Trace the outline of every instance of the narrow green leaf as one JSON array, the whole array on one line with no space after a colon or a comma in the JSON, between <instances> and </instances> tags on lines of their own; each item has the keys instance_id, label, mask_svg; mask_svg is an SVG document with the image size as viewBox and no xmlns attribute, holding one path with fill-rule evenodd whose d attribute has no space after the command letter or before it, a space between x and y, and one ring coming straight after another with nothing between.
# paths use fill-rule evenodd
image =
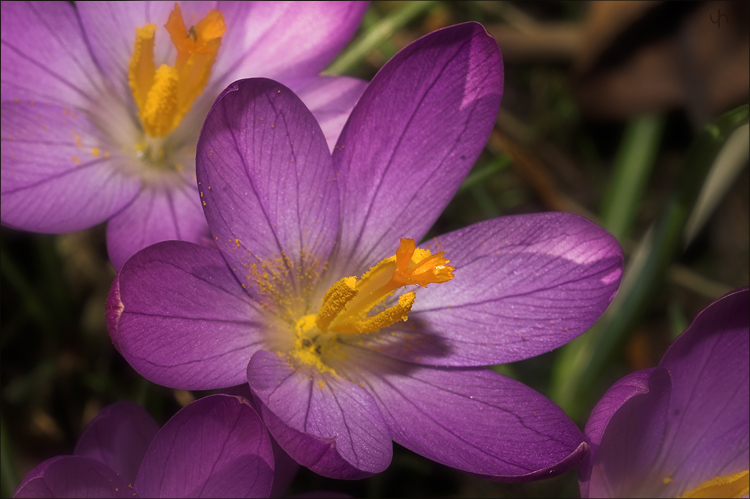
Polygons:
<instances>
[{"instance_id":1,"label":"narrow green leaf","mask_svg":"<svg viewBox=\"0 0 750 499\"><path fill-rule=\"evenodd\" d=\"M748 122L748 106L744 105L729 112L705 127L696 137L686 153L682 168L676 178L674 186L656 223L641 242L634 256L626 266L626 271L618 295L600 321L586 333L563 348L553 369L551 398L563 408L573 419L582 420L593 405L592 397L601 394L602 373L613 357L656 300L664 282L670 264L682 248L683 235L688 218L696 202L698 194L710 169L728 138L737 128Z\"/></svg>"},{"instance_id":2,"label":"narrow green leaf","mask_svg":"<svg viewBox=\"0 0 750 499\"><path fill-rule=\"evenodd\" d=\"M437 4L437 1L419 1L415 2L405 2L403 7L383 18L352 43L329 67L323 74L335 75L344 74L356 67L373 50L380 44L391 38L396 31Z\"/></svg>"},{"instance_id":3,"label":"narrow green leaf","mask_svg":"<svg viewBox=\"0 0 750 499\"><path fill-rule=\"evenodd\" d=\"M0 494L4 497L11 497L19 483L13 450L11 440L7 430L4 417L0 413Z\"/></svg>"},{"instance_id":4,"label":"narrow green leaf","mask_svg":"<svg viewBox=\"0 0 750 499\"><path fill-rule=\"evenodd\" d=\"M629 236L631 230L640 206L644 191L653 168L661 139L664 122L663 115L648 115L634 119L628 125L616 156L613 173L604 197L601 218L604 227L620 241Z\"/></svg>"}]
</instances>

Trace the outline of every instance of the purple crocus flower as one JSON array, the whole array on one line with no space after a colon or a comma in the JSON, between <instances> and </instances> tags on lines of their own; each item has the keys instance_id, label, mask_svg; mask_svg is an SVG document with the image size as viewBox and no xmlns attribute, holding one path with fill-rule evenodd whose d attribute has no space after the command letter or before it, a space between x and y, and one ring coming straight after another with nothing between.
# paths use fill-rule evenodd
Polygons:
<instances>
[{"instance_id":1,"label":"purple crocus flower","mask_svg":"<svg viewBox=\"0 0 750 499\"><path fill-rule=\"evenodd\" d=\"M201 243L210 239L195 183L195 148L200 128L215 97L231 82L242 77L266 76L285 82L310 106L332 145L366 83L349 77L317 77L354 33L368 4L358 2L83 2L2 2L2 225L42 233L62 233L86 229L107 220L107 248L115 269L139 249L158 241L177 239Z\"/></svg>"},{"instance_id":2,"label":"purple crocus flower","mask_svg":"<svg viewBox=\"0 0 750 499\"><path fill-rule=\"evenodd\" d=\"M193 402L182 409L161 428L140 406L129 402L120 402L105 408L90 422L78 442L73 456L59 456L46 460L27 475L13 497L268 497L273 482L274 464L271 440L259 416L246 398L227 395L211 395Z\"/></svg>"},{"instance_id":3,"label":"purple crocus flower","mask_svg":"<svg viewBox=\"0 0 750 499\"><path fill-rule=\"evenodd\" d=\"M408 45L380 70L357 103L331 155L313 115L287 87L267 79L247 79L232 84L218 98L204 124L197 151L197 175L206 216L218 250L178 241L159 243L136 254L118 272L108 298L108 327L115 346L138 372L158 384L189 389L221 388L248 381L268 430L289 456L318 473L335 478L360 478L386 469L392 457L392 440L432 460L499 481L525 481L552 476L574 466L588 449L579 430L557 405L527 387L481 366L526 359L558 347L586 330L607 307L619 284L623 262L620 247L611 235L582 217L559 213L508 217L482 222L439 237L417 248L476 160L496 120L502 89L502 60L496 43L477 22L440 29Z\"/></svg>"},{"instance_id":4,"label":"purple crocus flower","mask_svg":"<svg viewBox=\"0 0 750 499\"><path fill-rule=\"evenodd\" d=\"M592 449L579 470L581 497L747 497L749 486L749 438L750 428L749 388L750 292L745 288L725 295L700 312L688 329L679 336L669 348L657 367L632 373L613 385L594 408L584 430Z\"/></svg>"}]
</instances>

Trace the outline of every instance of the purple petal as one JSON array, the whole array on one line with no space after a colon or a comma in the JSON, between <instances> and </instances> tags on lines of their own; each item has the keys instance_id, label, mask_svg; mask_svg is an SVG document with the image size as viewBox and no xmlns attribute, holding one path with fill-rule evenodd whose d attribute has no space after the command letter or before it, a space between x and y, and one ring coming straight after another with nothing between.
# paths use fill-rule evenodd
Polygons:
<instances>
[{"instance_id":1,"label":"purple petal","mask_svg":"<svg viewBox=\"0 0 750 499\"><path fill-rule=\"evenodd\" d=\"M312 367L293 367L289 360L269 351L258 351L250 361L247 371L249 384L261 405L261 414L272 435L286 452L299 463L322 475L334 478L349 479L363 478L386 469L390 463L392 455L391 438L375 402L365 389L332 373L323 373Z\"/></svg>"},{"instance_id":2,"label":"purple petal","mask_svg":"<svg viewBox=\"0 0 750 499\"><path fill-rule=\"evenodd\" d=\"M657 369L638 372L621 380L610 389L597 406L586 429L587 438L591 439L592 453L579 474L582 496L623 496L678 497L711 479L747 470L748 456L748 377L748 341L750 334L749 292L746 288L726 295L702 311L691 325L670 347Z\"/></svg>"},{"instance_id":3,"label":"purple petal","mask_svg":"<svg viewBox=\"0 0 750 499\"><path fill-rule=\"evenodd\" d=\"M227 28L214 69L215 81L227 83L241 78L256 77L267 77L282 81L316 75L328 65L354 34L367 7L367 2L338 2L223 2L217 7L224 15Z\"/></svg>"},{"instance_id":4,"label":"purple petal","mask_svg":"<svg viewBox=\"0 0 750 499\"><path fill-rule=\"evenodd\" d=\"M750 460L748 428L750 424L750 369L748 344L750 337L750 293L747 288L726 295L710 305L697 316L691 325L669 348L659 365L671 373L673 386L668 421L668 427L660 457L661 474L673 479L660 495L672 497L682 494L717 476L727 475L747 469Z\"/></svg>"},{"instance_id":5,"label":"purple petal","mask_svg":"<svg viewBox=\"0 0 750 499\"><path fill-rule=\"evenodd\" d=\"M187 389L216 389L239 384L244 378L247 361L259 346L262 331L266 328L265 317L243 290L217 250L179 241L170 241L155 244L139 252L126 262L115 278L107 302L107 324L113 343L130 364L141 374L153 382L166 386Z\"/></svg>"},{"instance_id":6,"label":"purple petal","mask_svg":"<svg viewBox=\"0 0 750 499\"><path fill-rule=\"evenodd\" d=\"M382 258L392 255L400 237L422 238L450 200L482 150L496 118L502 91L503 75L501 56L494 39L478 23L467 23L442 29L427 35L404 48L379 71L355 107L334 151L334 163L339 171L338 183L341 194L341 244L337 250L338 260L332 276L358 275Z\"/></svg>"},{"instance_id":7,"label":"purple petal","mask_svg":"<svg viewBox=\"0 0 750 499\"><path fill-rule=\"evenodd\" d=\"M1 2L2 43L0 58L2 69L2 102L17 100L50 103L66 107L79 108L87 106L92 96L97 94L97 87L101 86L101 75L91 56L79 25L74 8L67 2ZM3 138L7 132L3 124ZM7 111L3 107L3 116Z\"/></svg>"},{"instance_id":8,"label":"purple petal","mask_svg":"<svg viewBox=\"0 0 750 499\"><path fill-rule=\"evenodd\" d=\"M147 452L137 476L135 487L140 496L151 497L268 497L272 484L274 463L270 439L259 416L246 399L220 394L202 398L181 409L157 434Z\"/></svg>"},{"instance_id":9,"label":"purple petal","mask_svg":"<svg viewBox=\"0 0 750 499\"><path fill-rule=\"evenodd\" d=\"M467 366L511 362L531 357L554 349L586 331L601 315L614 297L619 285L623 263L622 252L615 238L603 229L579 216L561 212L504 217L476 224L439 237L425 245L433 251L443 251L455 269L452 281L416 290L416 300L408 321L383 337L376 348L388 355L420 364Z\"/></svg>"},{"instance_id":10,"label":"purple petal","mask_svg":"<svg viewBox=\"0 0 750 499\"><path fill-rule=\"evenodd\" d=\"M347 350L349 362L370 371L362 383L373 396L396 442L423 456L449 466L494 480L508 482L528 481L554 476L570 469L582 459L588 449L579 430L558 406L526 386L487 369L427 368L384 357L363 349L351 348Z\"/></svg>"},{"instance_id":11,"label":"purple petal","mask_svg":"<svg viewBox=\"0 0 750 499\"><path fill-rule=\"evenodd\" d=\"M664 435L667 411L670 398L671 384L669 373L664 369L657 368L639 371L624 377L609 389L594 408L585 429L586 438L591 448L590 452L583 461L579 470L579 483L582 497L633 497L639 493L649 493L641 488L656 458L660 442Z\"/></svg>"},{"instance_id":12,"label":"purple petal","mask_svg":"<svg viewBox=\"0 0 750 499\"><path fill-rule=\"evenodd\" d=\"M21 229L38 232L57 233L81 230L100 223L119 211L136 196L139 185L138 179L128 175L128 159L115 150L106 146L97 129L83 114L57 105L2 102L2 224Z\"/></svg>"},{"instance_id":13,"label":"purple petal","mask_svg":"<svg viewBox=\"0 0 750 499\"><path fill-rule=\"evenodd\" d=\"M668 371L661 369L655 369L650 372L647 393L633 396L622 404L612 416L602 437L591 474L589 494L594 497L652 497L655 485L662 487L661 478L657 482L648 478L653 472L659 450L665 434L665 428L670 398L670 377ZM605 405L613 405L617 402L608 400ZM622 394L616 392L614 396L622 399Z\"/></svg>"},{"instance_id":14,"label":"purple petal","mask_svg":"<svg viewBox=\"0 0 750 499\"><path fill-rule=\"evenodd\" d=\"M138 251L154 243L169 240L180 240L197 243L202 243L209 234L208 227L199 203L199 194L193 180L190 184L177 181L175 185L154 187L144 186L132 203L110 220L107 226L107 245L110 258L115 269L119 269L127 259Z\"/></svg>"},{"instance_id":15,"label":"purple petal","mask_svg":"<svg viewBox=\"0 0 750 499\"><path fill-rule=\"evenodd\" d=\"M318 122L324 134L330 150L332 151L347 120L354 106L361 96L367 86L367 82L354 78L343 76L320 76L306 81L301 84L288 83L290 87L312 113Z\"/></svg>"},{"instance_id":16,"label":"purple petal","mask_svg":"<svg viewBox=\"0 0 750 499\"><path fill-rule=\"evenodd\" d=\"M300 468L299 464L288 455L272 437L271 439L275 466L274 467L274 475L272 488L269 497L282 497L296 475ZM249 388L246 382L244 386Z\"/></svg>"},{"instance_id":17,"label":"purple petal","mask_svg":"<svg viewBox=\"0 0 750 499\"><path fill-rule=\"evenodd\" d=\"M196 163L198 181L207 221L218 245L240 282L245 283L252 294L272 306L303 313L306 303L288 304L289 296L300 296L304 289L312 288L335 242L337 230L338 202L331 156L319 126L312 115L292 92L281 84L265 79L251 79L234 82L217 100L207 118L198 143Z\"/></svg>"},{"instance_id":18,"label":"purple petal","mask_svg":"<svg viewBox=\"0 0 750 499\"><path fill-rule=\"evenodd\" d=\"M40 498L57 497L80 498L116 498L137 497L132 485L104 464L94 459L80 456L60 456L48 460L39 465L27 475L13 496L19 498Z\"/></svg>"},{"instance_id":19,"label":"purple petal","mask_svg":"<svg viewBox=\"0 0 750 499\"><path fill-rule=\"evenodd\" d=\"M271 441L274 457L274 479L270 497L282 497L289 486L300 467L298 463L291 458L280 446L272 436ZM227 388L222 390L222 393L245 397L259 413L261 410L262 404L255 401L253 394L247 382L240 385Z\"/></svg>"},{"instance_id":20,"label":"purple petal","mask_svg":"<svg viewBox=\"0 0 750 499\"><path fill-rule=\"evenodd\" d=\"M159 426L143 408L131 402L120 402L104 408L87 426L77 443L75 449L75 455L89 457L107 465L111 469L117 472L122 479L133 484L144 455L153 438L159 430Z\"/></svg>"}]
</instances>

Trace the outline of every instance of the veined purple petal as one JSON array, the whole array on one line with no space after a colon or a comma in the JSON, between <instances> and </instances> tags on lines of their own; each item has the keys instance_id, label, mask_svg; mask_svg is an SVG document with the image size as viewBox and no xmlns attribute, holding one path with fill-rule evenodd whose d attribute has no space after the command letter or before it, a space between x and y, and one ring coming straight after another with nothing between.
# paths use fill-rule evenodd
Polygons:
<instances>
[{"instance_id":1,"label":"veined purple petal","mask_svg":"<svg viewBox=\"0 0 750 499\"><path fill-rule=\"evenodd\" d=\"M58 456L42 463L28 474L14 494L15 498L40 498L57 497L80 498L127 498L138 497L131 484L104 464L92 458L80 456Z\"/></svg>"},{"instance_id":2,"label":"veined purple petal","mask_svg":"<svg viewBox=\"0 0 750 499\"><path fill-rule=\"evenodd\" d=\"M343 76L320 76L301 82L290 82L289 86L312 113L318 122L324 134L330 150L332 151L347 120L354 106L361 96L367 86L367 82L354 78Z\"/></svg>"},{"instance_id":3,"label":"veined purple petal","mask_svg":"<svg viewBox=\"0 0 750 499\"><path fill-rule=\"evenodd\" d=\"M0 54L2 73L1 93L3 103L16 100L27 102L34 101L55 104L69 109L85 107L101 86L101 73L92 58L77 19L74 8L67 2L2 2L1 8L2 40ZM3 124L3 137L13 129L7 130ZM7 111L3 107L3 116Z\"/></svg>"},{"instance_id":4,"label":"veined purple petal","mask_svg":"<svg viewBox=\"0 0 750 499\"><path fill-rule=\"evenodd\" d=\"M87 426L76 445L74 454L91 458L105 464L111 469L117 472L120 477L130 484L134 483L138 469L149 445L159 430L159 426L143 408L136 404L129 402L120 402L104 408Z\"/></svg>"},{"instance_id":5,"label":"veined purple petal","mask_svg":"<svg viewBox=\"0 0 750 499\"><path fill-rule=\"evenodd\" d=\"M661 485L665 476L672 479L660 495L672 497L682 494L717 476L728 475L748 469L750 458L748 429L750 425L750 354L748 346L750 339L750 292L745 288L720 298L698 314L692 324L669 348L659 365L669 371L672 377L672 393L667 430L659 458L661 476L654 480Z\"/></svg>"},{"instance_id":6,"label":"veined purple petal","mask_svg":"<svg viewBox=\"0 0 750 499\"><path fill-rule=\"evenodd\" d=\"M338 213L337 190L330 153L318 123L295 94L281 84L265 79L251 79L235 82L218 98L206 120L198 144L196 161L198 182L207 221L218 246L240 282L247 285L249 292L265 303L285 310L296 308L286 303L289 297L307 294L314 285L336 240ZM305 303L296 307L304 310Z\"/></svg>"},{"instance_id":7,"label":"veined purple petal","mask_svg":"<svg viewBox=\"0 0 750 499\"><path fill-rule=\"evenodd\" d=\"M173 186L143 186L138 196L122 211L110 219L107 225L107 245L110 258L115 269L120 268L125 261L139 250L155 243L168 240L180 240L200 244L210 235L207 224L199 203L199 194L194 183L177 181Z\"/></svg>"},{"instance_id":8,"label":"veined purple petal","mask_svg":"<svg viewBox=\"0 0 750 499\"><path fill-rule=\"evenodd\" d=\"M621 278L623 258L619 244L609 233L582 217L563 212L503 217L479 223L436 238L423 246L434 252L443 251L455 268L453 280L416 290L416 299L408 320L382 336L375 348L388 355L421 364L465 366L494 364L521 360L552 350L583 333L599 318L614 297Z\"/></svg>"},{"instance_id":9,"label":"veined purple petal","mask_svg":"<svg viewBox=\"0 0 750 499\"><path fill-rule=\"evenodd\" d=\"M282 497L301 466L287 454L276 441L272 436L271 441L274 458L274 476L273 485L270 493L270 497ZM246 398L257 412L261 412L262 403L256 401L249 384L246 382L241 385L234 386L222 390L222 393Z\"/></svg>"},{"instance_id":10,"label":"veined purple petal","mask_svg":"<svg viewBox=\"0 0 750 499\"><path fill-rule=\"evenodd\" d=\"M24 230L51 233L60 233L85 229L102 222L123 208L138 192L139 180L128 173L127 158L108 146L89 119L81 112L54 105L25 102L19 103L2 101L2 167L1 171L2 207L2 224Z\"/></svg>"},{"instance_id":11,"label":"veined purple petal","mask_svg":"<svg viewBox=\"0 0 750 499\"><path fill-rule=\"evenodd\" d=\"M645 481L655 463L661 440L664 434L671 391L671 380L667 370L660 368L638 371L623 378L610 388L593 410L585 429L586 438L592 448L579 468L579 482L582 497L633 497L645 494L649 496L648 488L644 488Z\"/></svg>"},{"instance_id":12,"label":"veined purple petal","mask_svg":"<svg viewBox=\"0 0 750 499\"><path fill-rule=\"evenodd\" d=\"M349 479L364 478L387 468L392 458L391 436L374 401L365 389L332 373L322 373L314 368L293 367L287 359L269 351L258 351L249 362L247 372L249 384L261 406L261 414L272 435L286 452L299 463L322 475L334 478Z\"/></svg>"},{"instance_id":13,"label":"veined purple petal","mask_svg":"<svg viewBox=\"0 0 750 499\"><path fill-rule=\"evenodd\" d=\"M360 274L382 258L390 256L400 237L421 239L450 200L482 150L496 118L502 92L503 74L501 56L494 39L478 23L466 23L435 31L410 44L385 64L370 84L354 109L333 153L341 196L341 235L336 260L330 274L332 281L344 276Z\"/></svg>"},{"instance_id":14,"label":"veined purple petal","mask_svg":"<svg viewBox=\"0 0 750 499\"><path fill-rule=\"evenodd\" d=\"M351 347L347 349L347 357L350 363L368 371L359 381L373 396L396 442L419 454L443 464L497 481L510 482L530 481L554 476L572 468L583 458L588 448L580 431L561 409L543 396L522 384L487 369L477 368L460 369L424 367L387 358L365 349Z\"/></svg>"},{"instance_id":15,"label":"veined purple petal","mask_svg":"<svg viewBox=\"0 0 750 499\"><path fill-rule=\"evenodd\" d=\"M243 290L217 250L181 241L168 241L153 245L139 252L125 263L114 280L107 302L107 324L113 343L134 369L153 382L166 386L187 389L214 389L237 385L245 379L245 369L248 359L260 346L261 334L266 324L264 315Z\"/></svg>"},{"instance_id":16,"label":"veined purple petal","mask_svg":"<svg viewBox=\"0 0 750 499\"><path fill-rule=\"evenodd\" d=\"M270 439L259 416L246 399L220 394L205 397L186 406L167 422L154 439L145 456L137 477L135 487L140 496L150 497L268 497L272 485L274 465Z\"/></svg>"},{"instance_id":17,"label":"veined purple petal","mask_svg":"<svg viewBox=\"0 0 750 499\"><path fill-rule=\"evenodd\" d=\"M234 80L251 77L268 77L278 81L316 75L328 65L354 34L367 7L369 2L332 1L328 2L219 2L217 8L224 14L227 29L220 52L214 67L215 81L225 85Z\"/></svg>"}]
</instances>

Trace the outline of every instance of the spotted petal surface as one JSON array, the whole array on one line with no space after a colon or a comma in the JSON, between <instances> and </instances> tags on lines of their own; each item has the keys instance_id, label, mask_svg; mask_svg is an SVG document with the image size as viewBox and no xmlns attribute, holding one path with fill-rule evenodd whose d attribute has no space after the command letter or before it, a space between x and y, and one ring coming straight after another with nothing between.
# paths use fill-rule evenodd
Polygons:
<instances>
[{"instance_id":1,"label":"spotted petal surface","mask_svg":"<svg viewBox=\"0 0 750 499\"><path fill-rule=\"evenodd\" d=\"M435 252L442 251L455 269L452 281L416 290L417 297L407 322L398 324L373 341L373 347L384 353L407 361L430 365L468 366L497 364L525 359L554 349L586 331L601 315L615 296L622 275L623 257L619 244L607 231L579 216L563 213L546 213L504 217L476 224L436 238L423 246Z\"/></svg>"}]
</instances>

